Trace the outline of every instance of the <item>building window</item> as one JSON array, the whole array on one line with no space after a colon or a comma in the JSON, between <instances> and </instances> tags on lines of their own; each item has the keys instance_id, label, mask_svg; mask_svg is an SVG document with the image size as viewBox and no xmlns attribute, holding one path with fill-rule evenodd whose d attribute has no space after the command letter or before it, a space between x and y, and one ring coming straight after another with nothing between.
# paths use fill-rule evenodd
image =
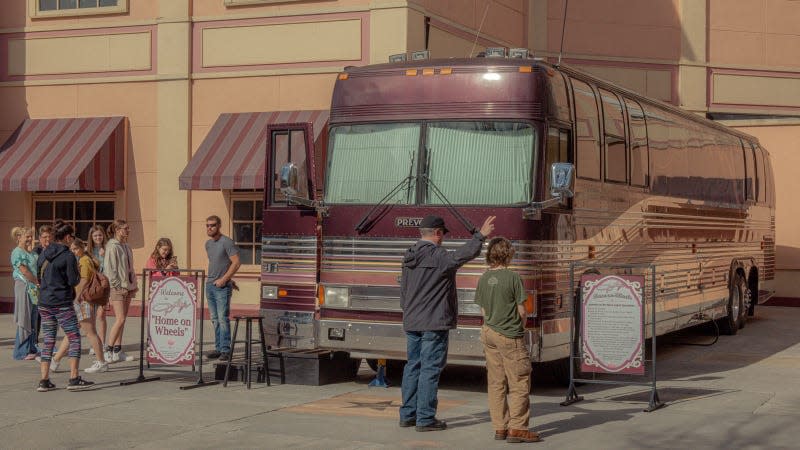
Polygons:
<instances>
[{"instance_id":1,"label":"building window","mask_svg":"<svg viewBox=\"0 0 800 450\"><path fill-rule=\"evenodd\" d=\"M255 190L247 192L235 191L232 196L232 238L239 249L240 260L243 265L261 265L261 234L263 214L263 191Z\"/></svg>"},{"instance_id":2,"label":"building window","mask_svg":"<svg viewBox=\"0 0 800 450\"><path fill-rule=\"evenodd\" d=\"M128 11L128 0L29 0L30 6L30 14L32 18L84 15L96 15L105 14L124 13Z\"/></svg>"},{"instance_id":3,"label":"building window","mask_svg":"<svg viewBox=\"0 0 800 450\"><path fill-rule=\"evenodd\" d=\"M262 4L283 3L293 3L302 1L306 0L224 0L225 7L232 7L244 5Z\"/></svg>"},{"instance_id":4,"label":"building window","mask_svg":"<svg viewBox=\"0 0 800 450\"><path fill-rule=\"evenodd\" d=\"M51 225L55 219L61 219L74 225L76 232L76 236L84 240L88 238L89 231L93 225L101 225L105 230L115 217L114 194L102 195L95 194L45 195L36 194L33 199L34 205L34 224L37 231L41 225Z\"/></svg>"}]
</instances>

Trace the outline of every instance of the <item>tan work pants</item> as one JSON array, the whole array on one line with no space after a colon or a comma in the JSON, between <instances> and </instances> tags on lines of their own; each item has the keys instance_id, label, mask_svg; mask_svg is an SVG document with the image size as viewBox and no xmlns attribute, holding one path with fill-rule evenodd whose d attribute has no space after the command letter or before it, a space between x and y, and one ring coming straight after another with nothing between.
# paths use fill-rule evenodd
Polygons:
<instances>
[{"instance_id":1,"label":"tan work pants","mask_svg":"<svg viewBox=\"0 0 800 450\"><path fill-rule=\"evenodd\" d=\"M509 338L484 325L481 330L481 340L484 346L488 379L488 400L491 419L495 430L528 430L530 411L530 398L531 364L529 352L525 347L524 338Z\"/></svg>"}]
</instances>

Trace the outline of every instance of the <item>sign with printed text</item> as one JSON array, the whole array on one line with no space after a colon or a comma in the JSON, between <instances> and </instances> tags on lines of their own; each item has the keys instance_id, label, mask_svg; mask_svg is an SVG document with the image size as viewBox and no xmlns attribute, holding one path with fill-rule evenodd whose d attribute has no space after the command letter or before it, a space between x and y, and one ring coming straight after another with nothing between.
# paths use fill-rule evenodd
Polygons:
<instances>
[{"instance_id":1,"label":"sign with printed text","mask_svg":"<svg viewBox=\"0 0 800 450\"><path fill-rule=\"evenodd\" d=\"M581 281L581 371L586 372L616 373L644 375L643 295L644 277L631 275L617 276L583 275Z\"/></svg>"},{"instance_id":2,"label":"sign with printed text","mask_svg":"<svg viewBox=\"0 0 800 450\"><path fill-rule=\"evenodd\" d=\"M154 277L150 281L149 304L147 318L148 335L147 348L147 358L150 363L176 365L193 365L195 358L195 339L197 296L197 290L198 280L196 276L178 276Z\"/></svg>"}]
</instances>

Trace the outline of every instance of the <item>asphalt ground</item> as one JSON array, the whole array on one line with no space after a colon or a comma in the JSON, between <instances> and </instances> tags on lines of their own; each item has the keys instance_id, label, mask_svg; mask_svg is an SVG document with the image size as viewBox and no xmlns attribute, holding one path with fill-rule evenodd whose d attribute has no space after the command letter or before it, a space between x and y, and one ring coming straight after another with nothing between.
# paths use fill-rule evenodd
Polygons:
<instances>
[{"instance_id":1,"label":"asphalt ground","mask_svg":"<svg viewBox=\"0 0 800 450\"><path fill-rule=\"evenodd\" d=\"M368 388L374 373L363 363L356 380L322 386L272 385L254 384L250 391L238 382L189 390L178 389L197 380L188 368L154 368L145 371L145 376L160 376L161 380L121 387L119 382L138 376L138 361L114 364L109 372L85 377L98 383L91 389L78 392L66 391L67 372L51 376L58 389L44 394L34 391L39 377L36 362L11 360L14 331L11 315L0 315L0 448L366 448L370 449L437 448L481 449L517 446L547 449L714 448L800 448L796 430L800 414L800 308L762 307L737 336L721 336L713 346L689 346L713 341L713 327L702 326L657 339L658 393L667 406L654 412L644 412L651 391L643 385L614 386L587 384L577 387L584 401L565 407L558 404L565 399L566 388L554 382L541 370L535 370L532 391L532 428L543 435L542 443L512 444L494 440L487 408L485 369L477 367L448 367L441 376L439 417L449 422L447 431L420 433L411 428L399 428L397 411L400 401L400 373L389 373L390 388ZM129 321L126 334L128 354L135 354L138 321ZM80 365L87 368L91 359L85 355Z\"/></svg>"}]
</instances>

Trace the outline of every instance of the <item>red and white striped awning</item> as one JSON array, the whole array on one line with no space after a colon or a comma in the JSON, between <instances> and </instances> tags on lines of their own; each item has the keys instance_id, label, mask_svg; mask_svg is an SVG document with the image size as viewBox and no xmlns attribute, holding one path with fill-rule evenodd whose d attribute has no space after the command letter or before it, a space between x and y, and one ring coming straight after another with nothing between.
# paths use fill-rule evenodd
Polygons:
<instances>
[{"instance_id":1,"label":"red and white striped awning","mask_svg":"<svg viewBox=\"0 0 800 450\"><path fill-rule=\"evenodd\" d=\"M0 148L0 191L71 191L75 190L108 191L124 189L124 146L125 134L124 117L94 117L88 118L45 119L26 119L22 124Z\"/></svg>"},{"instance_id":2,"label":"red and white striped awning","mask_svg":"<svg viewBox=\"0 0 800 450\"><path fill-rule=\"evenodd\" d=\"M329 116L329 110L299 110L289 111L238 113L229 113L221 114L179 178L179 187L183 190L258 189L263 189L265 176L266 130L268 125L287 123L310 123L315 142L327 123Z\"/></svg>"}]
</instances>

